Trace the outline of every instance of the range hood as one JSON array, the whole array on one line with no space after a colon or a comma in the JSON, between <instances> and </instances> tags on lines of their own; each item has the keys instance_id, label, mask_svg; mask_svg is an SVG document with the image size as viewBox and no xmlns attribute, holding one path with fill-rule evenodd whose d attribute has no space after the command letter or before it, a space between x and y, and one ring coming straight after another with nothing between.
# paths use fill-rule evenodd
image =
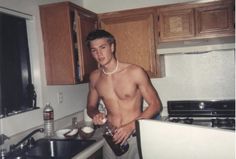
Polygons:
<instances>
[{"instance_id":1,"label":"range hood","mask_svg":"<svg viewBox=\"0 0 236 159\"><path fill-rule=\"evenodd\" d=\"M230 50L235 49L235 37L223 37L225 38L206 39L196 40L192 40L173 42L168 42L159 44L157 50L158 54L178 54L197 53L205 53L213 51L215 51Z\"/></svg>"}]
</instances>

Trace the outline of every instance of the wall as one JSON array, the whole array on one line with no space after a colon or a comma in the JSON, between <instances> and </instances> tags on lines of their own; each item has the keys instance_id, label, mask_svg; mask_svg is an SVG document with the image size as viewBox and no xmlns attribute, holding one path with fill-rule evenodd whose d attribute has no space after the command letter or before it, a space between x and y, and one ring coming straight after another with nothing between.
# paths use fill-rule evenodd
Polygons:
<instances>
[{"instance_id":1,"label":"wall","mask_svg":"<svg viewBox=\"0 0 236 159\"><path fill-rule=\"evenodd\" d=\"M202 54L181 54L165 55L166 77L162 79L153 79L153 83L158 90L162 98L162 101L166 102L167 100L200 99L212 100L223 99L235 99L235 90L234 92L235 84L235 54L234 50L229 50L227 51L214 51Z\"/></svg>"},{"instance_id":2,"label":"wall","mask_svg":"<svg viewBox=\"0 0 236 159\"><path fill-rule=\"evenodd\" d=\"M120 2L122 1L116 0L104 0L100 1L92 0L84 0L83 2L83 6L88 9L96 13L103 13L107 12L123 10L130 9L147 7L161 5L178 3L185 2L190 2L194 0L127 0Z\"/></svg>"},{"instance_id":3,"label":"wall","mask_svg":"<svg viewBox=\"0 0 236 159\"><path fill-rule=\"evenodd\" d=\"M38 5L42 5L52 3L62 2L67 1L67 0L32 0L35 1ZM68 0L69 1L78 5L83 6L83 0Z\"/></svg>"}]
</instances>

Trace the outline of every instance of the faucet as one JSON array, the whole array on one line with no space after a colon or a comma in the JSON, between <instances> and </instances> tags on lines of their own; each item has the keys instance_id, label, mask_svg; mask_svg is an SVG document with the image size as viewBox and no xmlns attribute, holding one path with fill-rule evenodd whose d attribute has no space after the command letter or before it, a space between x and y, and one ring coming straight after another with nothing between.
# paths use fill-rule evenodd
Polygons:
<instances>
[{"instance_id":1,"label":"faucet","mask_svg":"<svg viewBox=\"0 0 236 159\"><path fill-rule=\"evenodd\" d=\"M11 138L9 138L9 137L4 134L0 134L0 145L4 144L4 141ZM6 158L4 157L6 154L6 149L0 147L0 158L2 159Z\"/></svg>"},{"instance_id":2,"label":"faucet","mask_svg":"<svg viewBox=\"0 0 236 159\"><path fill-rule=\"evenodd\" d=\"M39 129L34 130L29 134L21 140L16 144L11 145L10 148L11 151L15 149L20 145L21 145L27 140L31 138L35 133L40 132L44 132L44 129L43 128L39 128Z\"/></svg>"},{"instance_id":3,"label":"faucet","mask_svg":"<svg viewBox=\"0 0 236 159\"><path fill-rule=\"evenodd\" d=\"M4 134L0 134L0 145L4 144L4 141L10 138L8 137Z\"/></svg>"}]
</instances>

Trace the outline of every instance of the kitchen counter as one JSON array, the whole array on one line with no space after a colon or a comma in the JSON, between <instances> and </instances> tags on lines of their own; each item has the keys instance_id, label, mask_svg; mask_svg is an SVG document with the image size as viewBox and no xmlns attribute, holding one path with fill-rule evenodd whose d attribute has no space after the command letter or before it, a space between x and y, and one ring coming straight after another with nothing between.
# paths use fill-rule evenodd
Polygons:
<instances>
[{"instance_id":1,"label":"kitchen counter","mask_svg":"<svg viewBox=\"0 0 236 159\"><path fill-rule=\"evenodd\" d=\"M103 129L100 128L96 129L94 134L90 139L96 140L96 142L88 147L84 150L73 157L72 159L86 159L96 152L98 150L104 145L105 140L102 135L102 130Z\"/></svg>"}]
</instances>

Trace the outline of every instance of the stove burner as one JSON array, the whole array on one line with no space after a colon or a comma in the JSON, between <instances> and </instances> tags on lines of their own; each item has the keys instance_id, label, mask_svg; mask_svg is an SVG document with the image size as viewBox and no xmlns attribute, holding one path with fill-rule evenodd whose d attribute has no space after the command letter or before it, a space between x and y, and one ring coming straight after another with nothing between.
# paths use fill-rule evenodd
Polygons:
<instances>
[{"instance_id":1,"label":"stove burner","mask_svg":"<svg viewBox=\"0 0 236 159\"><path fill-rule=\"evenodd\" d=\"M227 119L212 119L212 127L225 128L230 128L235 129L235 119L231 119L225 118Z\"/></svg>"},{"instance_id":2,"label":"stove burner","mask_svg":"<svg viewBox=\"0 0 236 159\"><path fill-rule=\"evenodd\" d=\"M169 121L177 123L191 124L193 123L193 119L185 118L184 119L178 118L173 118L169 120Z\"/></svg>"},{"instance_id":3,"label":"stove burner","mask_svg":"<svg viewBox=\"0 0 236 159\"><path fill-rule=\"evenodd\" d=\"M214 119L208 118L201 119L203 118L181 118L175 117L171 117L167 119L168 121L177 123L190 124L204 126L212 127L217 128L219 128L233 130L235 129L235 119L227 118L218 118Z\"/></svg>"}]
</instances>

